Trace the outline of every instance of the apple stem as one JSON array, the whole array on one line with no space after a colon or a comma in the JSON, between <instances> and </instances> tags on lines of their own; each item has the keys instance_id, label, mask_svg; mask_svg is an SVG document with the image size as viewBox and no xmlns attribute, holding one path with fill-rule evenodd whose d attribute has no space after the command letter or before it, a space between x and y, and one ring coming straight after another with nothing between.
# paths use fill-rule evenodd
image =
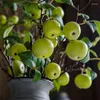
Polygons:
<instances>
[{"instance_id":1,"label":"apple stem","mask_svg":"<svg viewBox=\"0 0 100 100\"><path fill-rule=\"evenodd\" d=\"M100 58L91 58L90 61L95 60L100 60Z\"/></svg>"}]
</instances>

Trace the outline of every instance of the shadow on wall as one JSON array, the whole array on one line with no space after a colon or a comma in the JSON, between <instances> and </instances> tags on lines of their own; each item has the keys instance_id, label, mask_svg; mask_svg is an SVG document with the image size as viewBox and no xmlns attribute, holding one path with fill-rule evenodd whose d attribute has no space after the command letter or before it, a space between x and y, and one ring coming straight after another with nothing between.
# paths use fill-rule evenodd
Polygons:
<instances>
[{"instance_id":1,"label":"shadow on wall","mask_svg":"<svg viewBox=\"0 0 100 100\"><path fill-rule=\"evenodd\" d=\"M54 92L50 93L50 100L70 100L68 94L65 92Z\"/></svg>"}]
</instances>

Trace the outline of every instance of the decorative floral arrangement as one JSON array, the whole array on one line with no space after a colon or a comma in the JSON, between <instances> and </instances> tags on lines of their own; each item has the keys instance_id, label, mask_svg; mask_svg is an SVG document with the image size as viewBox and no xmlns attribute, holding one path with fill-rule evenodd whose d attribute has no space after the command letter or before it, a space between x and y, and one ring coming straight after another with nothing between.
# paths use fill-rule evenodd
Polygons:
<instances>
[{"instance_id":1,"label":"decorative floral arrangement","mask_svg":"<svg viewBox=\"0 0 100 100\"><path fill-rule=\"evenodd\" d=\"M97 55L95 51L91 49L96 46L96 45L100 39L99 35L100 33L100 22L95 20L90 20L89 16L85 14L81 13L80 14L81 10L80 10L74 6L74 3L70 0L1 0L0 3L0 41L2 41L2 45L3 45L2 51L9 63L8 71L6 72L12 79L19 78L32 78L33 81L37 81L43 78L48 79L52 81L54 85L54 90L59 90L61 85L62 86L66 86L70 81L70 77L69 72L78 71L81 73L76 76L74 81L76 86L81 89L86 89L90 87L92 83L92 82L97 76L96 72L94 72L91 68L91 67L86 66L86 62L87 63L92 60L100 60ZM63 3L67 4L71 6L77 10L77 20L76 22L72 21L70 21L66 23L63 22L64 11L63 10L60 6L55 6L52 4L54 1L58 3ZM90 41L88 37L79 37L83 35L82 34L81 30L82 30L81 26L87 24L94 34L95 30L98 34L98 37L95 38L94 41ZM82 24L77 22L80 16L82 20ZM98 69L100 69L100 62L98 62ZM66 63L71 60L71 63ZM92 59L90 55L94 56ZM87 3L86 8L88 5Z\"/></svg>"}]
</instances>

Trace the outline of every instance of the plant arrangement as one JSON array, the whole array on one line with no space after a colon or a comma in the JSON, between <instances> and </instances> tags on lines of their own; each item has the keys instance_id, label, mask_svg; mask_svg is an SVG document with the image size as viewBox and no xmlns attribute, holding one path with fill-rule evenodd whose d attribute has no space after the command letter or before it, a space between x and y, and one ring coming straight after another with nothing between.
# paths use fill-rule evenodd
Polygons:
<instances>
[{"instance_id":1,"label":"plant arrangement","mask_svg":"<svg viewBox=\"0 0 100 100\"><path fill-rule=\"evenodd\" d=\"M100 22L95 20L90 20L89 16L80 12L82 11L73 5L75 4L70 0L1 0L0 3L0 39L3 43L3 47L2 51L9 63L8 70L6 73L13 79L18 78L32 78L33 82L42 79L47 79L53 82L54 86L54 90L59 90L61 86L66 86L70 81L70 76L69 72L78 71L81 73L77 75L76 76L74 81L76 86L81 89L85 89L89 88L92 84L92 82L97 76L96 72L94 72L91 68L86 65L89 61L94 60L100 60L97 55L95 51L93 51L93 46L94 48L100 39L99 34L100 36L100 29L99 31ZM70 21L66 23L63 22L64 11L63 10L60 6L55 6L53 5L53 1L57 2L58 3L63 3L67 4L71 6L77 10L77 21ZM98 38L97 36L93 41L90 41L88 37L79 37L83 35L82 34L81 30L82 30L81 26L87 24L94 34L95 30L98 34ZM77 22L79 17L83 18L81 23ZM72 62L68 64L66 64L66 59L67 59ZM100 71L100 62L98 62L98 68ZM91 58L91 55L95 57Z\"/></svg>"}]
</instances>

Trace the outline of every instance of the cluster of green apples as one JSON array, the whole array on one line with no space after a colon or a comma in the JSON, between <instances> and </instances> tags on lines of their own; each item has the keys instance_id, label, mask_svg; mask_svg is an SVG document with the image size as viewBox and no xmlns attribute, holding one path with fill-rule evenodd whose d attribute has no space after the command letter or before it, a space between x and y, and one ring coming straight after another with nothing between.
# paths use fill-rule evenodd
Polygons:
<instances>
[{"instance_id":1,"label":"cluster of green apples","mask_svg":"<svg viewBox=\"0 0 100 100\"><path fill-rule=\"evenodd\" d=\"M67 23L63 26L61 24L56 18L59 16L61 18L63 18L64 14L64 12L62 8L60 7L56 7L52 8L50 15L51 16L46 15L46 11L45 8L40 7L43 6L37 2L39 1L36 0L35 2L27 2L23 4L23 8L27 14L29 16L22 19L24 28L24 32L26 31L30 33L28 41L27 40L27 34L25 39L23 37L23 33L20 37L19 35L17 36L23 40L23 39L27 42L18 43L19 42L10 45L10 56L12 60L12 67L14 74L15 77L27 77L25 76L24 76L27 71L27 67L25 62L24 64L19 55L19 54L27 51L31 51L36 58L39 59L43 59L45 60L49 58L53 55L55 48L60 45L57 44L60 42L64 42L59 40L59 37L63 35L69 42L70 43L66 44L66 48L65 50L66 54L70 59L75 61L79 61L85 58L89 51L88 48L87 44L83 41L78 39L81 34L81 28L79 24L77 22L71 21ZM51 80L56 80L56 81L60 86L64 86L68 84L70 80L70 76L68 72L62 70L60 66L56 63L51 61L52 62L47 63L47 64L45 63L44 67L42 70L41 75L42 73L44 77ZM86 74L81 74L77 75L75 79L75 83L78 88L82 88L86 89L90 87L92 83L92 81L89 75L85 73ZM7 19L5 15L1 15L0 18L0 25L8 24L9 23L10 25L19 24L18 22L20 22L19 17L16 15L14 15ZM38 38L34 39L35 38L33 34L32 38L31 35L32 35L31 29L36 25L37 25L39 30L41 29L41 34L39 33L40 31L38 31ZM34 68L31 66L27 66L31 69L29 70L33 70L38 69L35 63ZM31 44L30 49L26 47L25 43L28 42ZM10 68L8 68L8 72L12 77L12 72ZM47 17L45 18L44 19L40 17ZM30 38L30 36L32 40L31 42ZM42 23L41 21L42 19Z\"/></svg>"},{"instance_id":2,"label":"cluster of green apples","mask_svg":"<svg viewBox=\"0 0 100 100\"><path fill-rule=\"evenodd\" d=\"M0 25L2 25L7 24L7 23L11 25L16 24L18 23L19 19L19 17L15 15L11 16L7 19L8 18L4 15L0 15Z\"/></svg>"}]
</instances>

